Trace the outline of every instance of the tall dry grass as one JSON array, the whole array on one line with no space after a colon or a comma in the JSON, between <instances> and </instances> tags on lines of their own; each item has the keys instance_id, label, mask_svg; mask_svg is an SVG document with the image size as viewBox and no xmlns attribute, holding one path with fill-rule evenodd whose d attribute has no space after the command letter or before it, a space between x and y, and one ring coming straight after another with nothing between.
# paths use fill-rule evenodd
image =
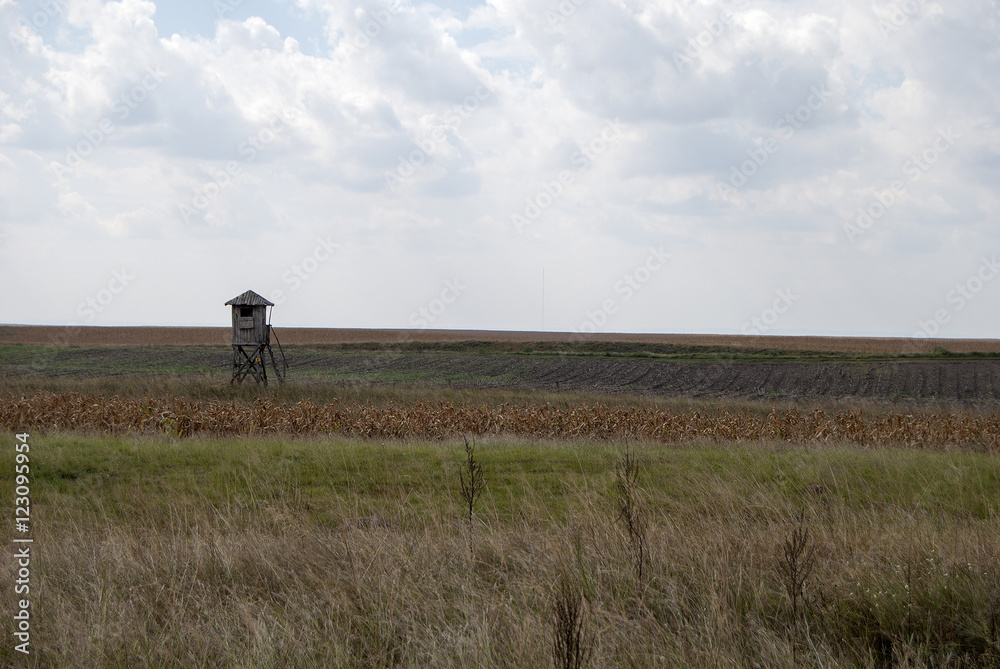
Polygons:
<instances>
[{"instance_id":1,"label":"tall dry grass","mask_svg":"<svg viewBox=\"0 0 1000 669\"><path fill-rule=\"evenodd\" d=\"M552 667L560 582L570 583L581 647L589 667L993 667L1000 661L997 616L1000 586L997 463L988 455L760 445L754 455L701 442L679 450L651 443L632 444L643 464L639 480L646 498L649 559L642 579L637 578L617 524L615 444L486 440L477 447L487 481L470 555L463 501L455 490L455 471L463 456L462 443L217 440L39 437L36 515L36 653L28 667ZM806 527L816 566L795 586L802 599L790 602L781 568L784 542L800 527ZM1 590L0 603L11 611L11 589ZM13 663L9 643L0 649L0 660Z\"/></svg>"}]
</instances>

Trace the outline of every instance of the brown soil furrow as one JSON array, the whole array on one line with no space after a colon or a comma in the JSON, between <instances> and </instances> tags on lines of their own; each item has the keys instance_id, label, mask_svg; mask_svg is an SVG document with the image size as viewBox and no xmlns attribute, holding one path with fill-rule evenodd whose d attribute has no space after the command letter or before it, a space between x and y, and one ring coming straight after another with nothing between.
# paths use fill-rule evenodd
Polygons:
<instances>
[{"instance_id":1,"label":"brown soil furrow","mask_svg":"<svg viewBox=\"0 0 1000 669\"><path fill-rule=\"evenodd\" d=\"M941 385L939 389L939 396L947 398L958 398L959 394L958 376L955 372L953 365L941 365Z\"/></svg>"},{"instance_id":2,"label":"brown soil furrow","mask_svg":"<svg viewBox=\"0 0 1000 669\"><path fill-rule=\"evenodd\" d=\"M927 397L930 395L927 378L928 374L926 368L914 366L914 368L919 376L919 388L917 391L917 397Z\"/></svg>"}]
</instances>

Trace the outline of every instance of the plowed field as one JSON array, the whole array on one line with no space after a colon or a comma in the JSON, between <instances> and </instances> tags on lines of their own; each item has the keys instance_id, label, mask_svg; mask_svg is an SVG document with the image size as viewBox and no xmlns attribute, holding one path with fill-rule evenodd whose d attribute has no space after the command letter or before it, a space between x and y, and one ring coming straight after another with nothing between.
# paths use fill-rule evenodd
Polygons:
<instances>
[{"instance_id":1,"label":"plowed field","mask_svg":"<svg viewBox=\"0 0 1000 669\"><path fill-rule=\"evenodd\" d=\"M954 400L1000 399L1000 361L984 360L879 362L682 362L626 358L420 354L388 355L340 354L312 360L293 361L291 373L310 370L333 372L346 379L408 379L482 387L508 387L542 390L574 390L601 394L624 393L640 395L798 398L807 397L936 398Z\"/></svg>"},{"instance_id":2,"label":"plowed field","mask_svg":"<svg viewBox=\"0 0 1000 669\"><path fill-rule=\"evenodd\" d=\"M1000 358L960 359L937 358L873 360L679 360L645 357L455 352L332 351L314 347L288 346L289 381L340 384L405 384L477 389L506 389L651 396L722 397L772 399L826 399L851 398L992 401L1000 398ZM0 377L117 377L130 375L208 373L222 384L227 382L232 351L224 347L107 347L93 348L0 346Z\"/></svg>"}]
</instances>

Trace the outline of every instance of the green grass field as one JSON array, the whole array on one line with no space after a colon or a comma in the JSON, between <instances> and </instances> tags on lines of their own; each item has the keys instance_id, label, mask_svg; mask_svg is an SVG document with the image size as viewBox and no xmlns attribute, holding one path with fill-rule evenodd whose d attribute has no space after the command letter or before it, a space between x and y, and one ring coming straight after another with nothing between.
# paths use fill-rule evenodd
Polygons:
<instances>
[{"instance_id":1,"label":"green grass field","mask_svg":"<svg viewBox=\"0 0 1000 669\"><path fill-rule=\"evenodd\" d=\"M590 667L881 666L991 667L1000 662L1000 463L995 456L962 451L866 450L848 446L617 443L496 439L474 445L487 484L469 524L458 481L465 458L462 442L126 438L40 433L31 439L33 526L36 554L32 573L35 653L25 662L7 642L0 651L5 666L72 667L471 667L552 667L559 604L582 602L575 624ZM783 547L797 529L806 530L804 583L789 584ZM644 550L639 576L635 533L629 535L619 514L623 493L633 500ZM615 470L628 446L640 465L636 485L621 492ZM4 588L4 610L14 610L13 592ZM4 498L13 497L12 480L3 476ZM13 448L7 450L5 471L13 471Z\"/></svg>"}]
</instances>

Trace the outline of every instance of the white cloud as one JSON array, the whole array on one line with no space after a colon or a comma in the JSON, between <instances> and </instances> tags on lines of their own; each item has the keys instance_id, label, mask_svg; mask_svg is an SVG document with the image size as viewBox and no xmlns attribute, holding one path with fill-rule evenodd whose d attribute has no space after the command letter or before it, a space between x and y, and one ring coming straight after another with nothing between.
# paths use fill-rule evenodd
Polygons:
<instances>
[{"instance_id":1,"label":"white cloud","mask_svg":"<svg viewBox=\"0 0 1000 669\"><path fill-rule=\"evenodd\" d=\"M275 320L312 325L406 326L410 315L457 273L471 286L438 325L491 328L538 328L541 268L547 267L547 328L574 329L648 247L664 245L673 254L668 267L605 325L609 330L736 331L788 285L804 296L777 327L786 331L909 333L955 279L975 270L978 255L1000 251L1000 134L997 130L1000 12L992 3L924 3L904 20L888 4L755 1L697 3L594 0L572 3L502 0L447 7L407 2L319 0L261 4L258 17L247 6L213 19L204 7L171 8L167 31L153 2L80 0L40 25L31 2L0 2L0 165L0 225L17 231L0 248L0 265L11 277L30 268L25 250L57 261L56 275L110 271L126 256L145 268L112 314L121 322L222 323L218 304L247 287L287 289L281 274L322 235L332 235L346 250L278 308ZM65 322L74 314L48 299L60 283L36 282L7 311L12 322ZM897 179L906 190L863 234L851 239L844 228ZM167 286L172 293L219 294L168 316L140 306ZM564 171L573 178L520 235L512 221ZM980 312L949 325L943 336L994 336L1000 316ZM913 179L904 167L949 126L960 137ZM580 166L580 155L616 117L628 130ZM306 297L330 300L328 314L304 308ZM729 183L741 169L746 183L725 196L718 183ZM181 260L188 273L157 260L163 252ZM75 252L83 239L93 246L90 260ZM175 29L189 11L191 31ZM302 47L320 33L326 44Z\"/></svg>"}]
</instances>

